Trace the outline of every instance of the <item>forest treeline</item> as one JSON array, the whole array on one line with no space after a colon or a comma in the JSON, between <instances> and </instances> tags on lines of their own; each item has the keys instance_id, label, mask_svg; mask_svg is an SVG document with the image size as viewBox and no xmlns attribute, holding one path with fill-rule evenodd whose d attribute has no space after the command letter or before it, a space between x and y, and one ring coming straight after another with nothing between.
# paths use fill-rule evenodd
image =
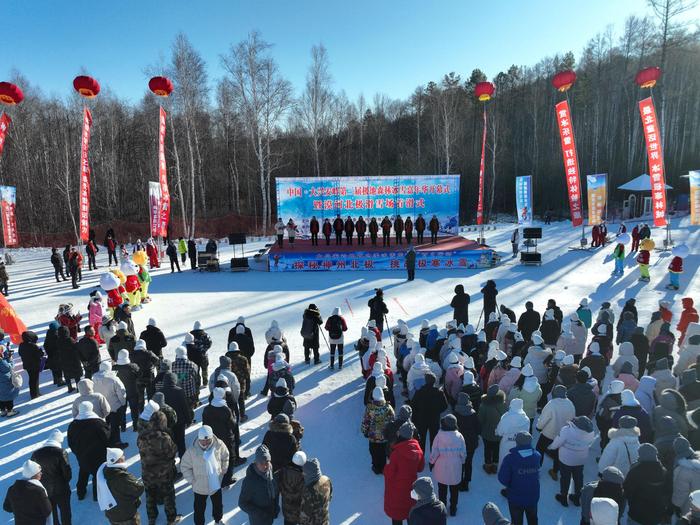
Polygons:
<instances>
[{"instance_id":1,"label":"forest treeline","mask_svg":"<svg viewBox=\"0 0 700 525\"><path fill-rule=\"evenodd\" d=\"M94 119L90 148L92 223L106 225L118 220L148 224L148 181L157 181L158 104L163 103L168 115L166 150L172 207L171 219L184 234L204 232L209 221L225 215L242 216L251 230L269 232L274 215L276 177L462 173L462 222L475 221L483 107L473 94L474 84L487 78L477 67L465 75L452 72L417 89L404 99L393 100L381 94L349 100L330 74L332 59L322 45L312 47L305 85L296 90L281 74L274 59L272 46L255 31L220 54L225 76L209 79L206 61L183 34L175 37L166 66L146 68L143 99L131 105L109 90L108 78L99 96L89 103ZM608 173L613 188L646 171L646 158L637 102L649 93L637 87L633 77L642 66L661 65L664 75L652 92L662 121L667 183L687 193L687 181L679 176L700 167L700 31L675 22L675 11L664 17L629 17L619 35L611 29L592 38L576 59L572 52L545 58L534 65L513 66L491 78L497 94L487 105L489 115L486 160L486 216L514 210L514 177L532 174L535 212L568 210L554 104L564 97L551 86L551 77L559 70L573 68L579 78L568 94L572 109L581 174ZM25 101L11 110L12 123L0 164L0 182L17 186L18 228L26 239L27 233L76 232L82 99L75 94L66 99L47 96L18 71L11 80L24 88ZM174 82L174 94L163 102L145 89L150 75L164 74ZM663 0L661 7L671 8L680 0Z\"/></svg>"}]
</instances>

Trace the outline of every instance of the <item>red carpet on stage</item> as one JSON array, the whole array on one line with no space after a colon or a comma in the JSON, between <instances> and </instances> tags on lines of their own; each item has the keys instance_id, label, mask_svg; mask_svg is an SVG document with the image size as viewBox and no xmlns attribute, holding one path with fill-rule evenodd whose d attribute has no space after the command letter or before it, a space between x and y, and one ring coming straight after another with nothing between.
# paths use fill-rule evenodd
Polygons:
<instances>
[{"instance_id":1,"label":"red carpet on stage","mask_svg":"<svg viewBox=\"0 0 700 525\"><path fill-rule=\"evenodd\" d=\"M292 254L296 253L313 254L318 253L387 252L408 251L408 245L405 240L402 245L397 245L393 236L390 247L383 247L381 237L377 242L377 246L372 246L371 242L367 236L364 245L358 245L356 236L352 245L347 245L344 237L342 245L335 245L335 238L331 238L331 243L327 246L324 238L319 239L318 246L312 246L310 239L295 239L293 249L285 237L283 248L279 248L276 242L270 250L270 254ZM478 245L476 241L457 236L438 237L438 244L431 244L428 235L428 241L420 245L414 244L414 249L418 252L445 251L478 250L484 249Z\"/></svg>"}]
</instances>

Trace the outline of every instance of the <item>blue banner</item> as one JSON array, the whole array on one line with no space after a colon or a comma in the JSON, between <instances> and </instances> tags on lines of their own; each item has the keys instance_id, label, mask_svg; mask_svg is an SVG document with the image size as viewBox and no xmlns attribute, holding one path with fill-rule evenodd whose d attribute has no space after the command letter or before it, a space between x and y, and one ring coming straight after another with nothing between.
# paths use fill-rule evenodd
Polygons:
<instances>
[{"instance_id":1,"label":"blue banner","mask_svg":"<svg viewBox=\"0 0 700 525\"><path fill-rule=\"evenodd\" d=\"M404 220L409 216L414 223L421 213L426 222L426 228L434 214L440 223L440 234L451 235L458 233L460 181L460 175L431 175L425 176L280 178L276 178L277 194L277 214L285 223L292 217L298 228L299 236L309 237L309 222L314 215L320 222L327 218L332 221L339 213L344 220L349 216L356 220L360 215L368 222L370 217L376 217L379 222L386 215L392 220L399 214Z\"/></svg>"},{"instance_id":2,"label":"blue banner","mask_svg":"<svg viewBox=\"0 0 700 525\"><path fill-rule=\"evenodd\" d=\"M523 225L531 225L533 218L532 191L531 176L518 176L516 179L516 209L518 224Z\"/></svg>"},{"instance_id":3,"label":"blue banner","mask_svg":"<svg viewBox=\"0 0 700 525\"><path fill-rule=\"evenodd\" d=\"M280 253L270 254L269 264L270 270L279 272L290 271L341 271L380 270L400 270L405 268L405 250L395 252L349 252L327 253ZM477 269L491 267L493 255L492 250L484 250L416 252L416 270L461 269Z\"/></svg>"}]
</instances>

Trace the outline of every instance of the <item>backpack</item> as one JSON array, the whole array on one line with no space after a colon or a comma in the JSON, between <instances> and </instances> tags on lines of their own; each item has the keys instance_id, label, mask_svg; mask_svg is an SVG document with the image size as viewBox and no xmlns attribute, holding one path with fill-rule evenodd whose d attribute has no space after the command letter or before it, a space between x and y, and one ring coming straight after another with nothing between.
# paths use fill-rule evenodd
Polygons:
<instances>
[{"instance_id":1,"label":"backpack","mask_svg":"<svg viewBox=\"0 0 700 525\"><path fill-rule=\"evenodd\" d=\"M342 321L341 317L337 316L332 316L329 320L329 336L333 339L339 339L343 336Z\"/></svg>"},{"instance_id":2,"label":"backpack","mask_svg":"<svg viewBox=\"0 0 700 525\"><path fill-rule=\"evenodd\" d=\"M301 328L300 335L305 339L310 339L314 338L315 334L315 327L316 325L313 320L309 317L305 316L303 319L302 327Z\"/></svg>"}]
</instances>

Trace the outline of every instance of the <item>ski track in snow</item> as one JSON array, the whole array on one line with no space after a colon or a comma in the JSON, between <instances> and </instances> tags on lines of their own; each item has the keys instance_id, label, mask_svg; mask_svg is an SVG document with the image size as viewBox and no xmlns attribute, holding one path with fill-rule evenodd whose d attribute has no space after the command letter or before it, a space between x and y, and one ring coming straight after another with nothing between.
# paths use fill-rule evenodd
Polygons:
<instances>
[{"instance_id":1,"label":"ski track in snow","mask_svg":"<svg viewBox=\"0 0 700 525\"><path fill-rule=\"evenodd\" d=\"M646 326L660 299L673 300L674 327L681 310L680 298L689 295L699 299L700 281L696 276L700 260L700 230L688 227L688 217L674 223L674 240L687 243L692 255L686 258L679 291L665 290L670 252L653 252L650 283L640 283L633 256L626 259L624 277L611 277L613 244L592 252L567 250L578 243L580 231L563 222L545 226L539 248L543 255L542 267L528 267L510 263L510 235L514 225L499 225L497 231L486 231L487 241L505 257L499 267L487 270L417 271L415 282L405 282L405 272L370 272L230 273L169 272L169 264L151 272L154 278L149 291L154 301L133 314L137 335L145 328L148 318L154 316L169 341L163 355L174 360L175 349L198 319L214 341L209 357L212 369L226 350L227 333L241 314L255 336L256 354L253 359L253 395L246 404L250 419L241 426L243 456L251 457L263 436L269 419L266 410L267 398L257 397L265 378L259 356L265 347L264 333L273 319L278 321L289 342L299 408L296 415L306 429L302 445L309 458L318 456L323 472L332 478L334 489L331 512L331 524L374 524L391 522L383 511L384 479L371 473L367 440L358 431L363 411L360 366L353 346L368 315L367 303L376 287L384 288L392 326L401 317L416 335L424 318L442 327L451 317L450 301L455 285L461 283L471 295L470 320L474 325L482 308L480 288L487 279L495 279L499 290L498 301L521 313L527 300L533 300L536 310L543 312L547 299L554 297L566 316L574 311L582 297L589 297L594 313L603 301L610 301L618 315L626 299L636 297L642 325ZM88 294L105 268L105 249L98 254L99 271L84 271L80 290L72 290L69 283L55 284L48 249L25 249L13 251L16 263L8 267L11 304L29 328L43 337L61 302L72 302L87 322ZM54 427L65 432L71 420L70 406L76 395L51 386L50 371L41 374L41 398L30 401L26 382L16 402L20 415L0 421L0 495L2 499L32 451L40 446ZM325 320L335 306L340 306L348 322L345 369L333 373L328 370L328 349L322 344L322 365L311 367L304 365L300 331L302 311L310 302L317 304ZM481 507L489 500L497 503L507 518L508 510L497 479L482 471L483 446L481 442L476 454L470 492L460 493L458 515L447 523L481 523ZM546 473L552 462L546 458L541 474L540 522L545 523L579 523L580 508L563 508L553 498L559 487ZM249 523L237 506L240 485L247 463L236 470L239 482L224 494L224 521L231 525ZM90 497L81 502L72 494L73 522L108 523ZM183 479L176 486L178 511L191 525L193 494ZM140 466L134 433L129 429L123 434L130 471L140 476ZM599 454L598 441L594 444L584 471L586 483L597 477L595 459ZM196 423L186 432L188 445L196 436L202 409L196 411ZM666 230L654 229L653 238L660 247ZM74 488L78 470L74 455L70 454ZM231 247L222 247L221 261L230 259ZM140 510L143 523L147 523L144 496ZM3 513L2 523L13 521L10 514ZM264 243L247 244L247 253ZM166 523L162 506L158 523ZM395 391L398 403L402 399L398 385ZM284 523L281 512L275 523ZM612 233L618 225L609 225Z\"/></svg>"}]
</instances>

